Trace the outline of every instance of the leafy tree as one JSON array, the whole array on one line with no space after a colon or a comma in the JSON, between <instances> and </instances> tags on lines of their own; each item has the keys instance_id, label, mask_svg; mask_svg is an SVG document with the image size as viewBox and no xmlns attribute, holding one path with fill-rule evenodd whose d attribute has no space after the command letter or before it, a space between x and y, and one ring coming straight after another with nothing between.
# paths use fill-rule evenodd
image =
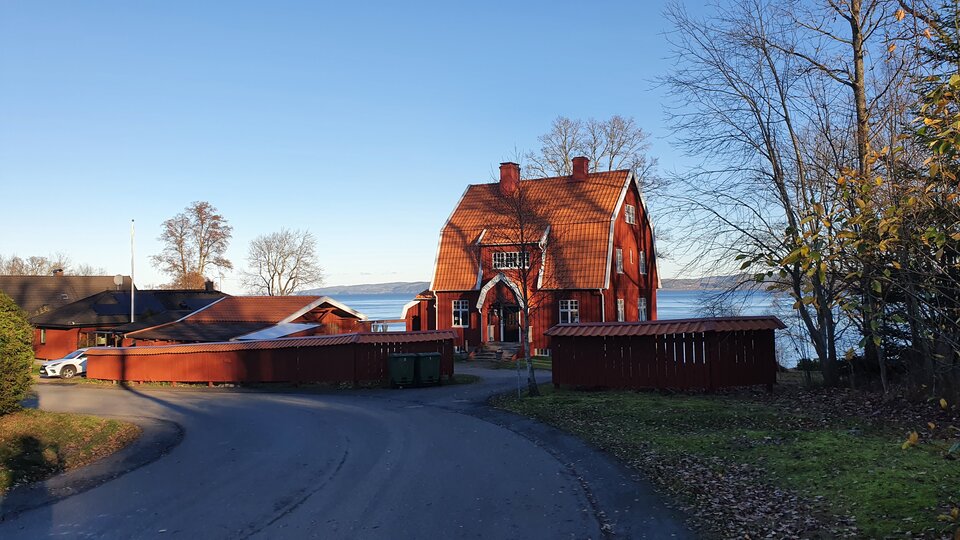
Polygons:
<instances>
[{"instance_id":1,"label":"leafy tree","mask_svg":"<svg viewBox=\"0 0 960 540\"><path fill-rule=\"evenodd\" d=\"M197 201L190 204L184 211L165 221L159 239L164 245L163 252L150 258L156 267L171 277L172 281L171 285L176 288L202 288L207 272L212 269L233 269L232 263L224 256L232 236L232 228L224 217L209 202Z\"/></svg>"},{"instance_id":2,"label":"leafy tree","mask_svg":"<svg viewBox=\"0 0 960 540\"><path fill-rule=\"evenodd\" d=\"M31 384L30 371L34 356L32 346L33 330L25 314L9 296L0 292L0 415L9 413L18 409L20 403L26 396Z\"/></svg>"},{"instance_id":3,"label":"leafy tree","mask_svg":"<svg viewBox=\"0 0 960 540\"><path fill-rule=\"evenodd\" d=\"M322 283L323 279L322 269L318 263L315 237L309 231L281 229L281 231L258 236L250 244L247 258L249 269L244 274L244 284L251 293L274 296L291 294L305 287Z\"/></svg>"}]
</instances>

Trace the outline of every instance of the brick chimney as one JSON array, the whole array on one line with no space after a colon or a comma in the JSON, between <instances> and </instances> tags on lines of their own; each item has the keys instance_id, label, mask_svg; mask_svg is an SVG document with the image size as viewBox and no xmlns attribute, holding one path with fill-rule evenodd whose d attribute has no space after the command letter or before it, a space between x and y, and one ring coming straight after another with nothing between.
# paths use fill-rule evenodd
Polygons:
<instances>
[{"instance_id":1,"label":"brick chimney","mask_svg":"<svg viewBox=\"0 0 960 540\"><path fill-rule=\"evenodd\" d=\"M511 162L505 162L500 164L500 190L503 195L512 195L518 189L520 180L520 169L519 164Z\"/></svg>"},{"instance_id":2,"label":"brick chimney","mask_svg":"<svg viewBox=\"0 0 960 540\"><path fill-rule=\"evenodd\" d=\"M589 158L582 156L577 156L572 159L573 170L572 179L575 181L586 181L589 169Z\"/></svg>"},{"instance_id":3,"label":"brick chimney","mask_svg":"<svg viewBox=\"0 0 960 540\"><path fill-rule=\"evenodd\" d=\"M214 292L215 290L214 286L215 286L214 282L211 280L206 280L204 283L204 291L207 292Z\"/></svg>"},{"instance_id":4,"label":"brick chimney","mask_svg":"<svg viewBox=\"0 0 960 540\"><path fill-rule=\"evenodd\" d=\"M59 268L52 270L52 275L54 276L61 277L65 274L64 273L63 269Z\"/></svg>"}]
</instances>

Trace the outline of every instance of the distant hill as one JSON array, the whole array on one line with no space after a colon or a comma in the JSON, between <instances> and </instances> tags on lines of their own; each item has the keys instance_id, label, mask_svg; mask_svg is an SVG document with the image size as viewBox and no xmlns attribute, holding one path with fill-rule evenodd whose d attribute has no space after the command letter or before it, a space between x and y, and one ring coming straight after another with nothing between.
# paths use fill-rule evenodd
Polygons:
<instances>
[{"instance_id":1,"label":"distant hill","mask_svg":"<svg viewBox=\"0 0 960 540\"><path fill-rule=\"evenodd\" d=\"M414 295L428 288L430 283L426 281L418 281L416 282L395 282L325 287L303 291L298 294L305 295L352 295L375 294L405 294ZM706 290L727 289L744 280L751 281L750 276L730 275L732 276L709 276L701 278L683 279L662 279L663 289L680 290Z\"/></svg>"},{"instance_id":2,"label":"distant hill","mask_svg":"<svg viewBox=\"0 0 960 540\"><path fill-rule=\"evenodd\" d=\"M731 288L745 281L753 281L752 276L746 275L728 275L726 276L706 276L701 278L681 279L662 279L662 288L673 290L719 290Z\"/></svg>"},{"instance_id":3,"label":"distant hill","mask_svg":"<svg viewBox=\"0 0 960 540\"><path fill-rule=\"evenodd\" d=\"M403 294L416 295L429 287L429 282L423 281L416 282L396 282L325 287L302 291L297 294L306 295L350 295L373 294Z\"/></svg>"}]
</instances>

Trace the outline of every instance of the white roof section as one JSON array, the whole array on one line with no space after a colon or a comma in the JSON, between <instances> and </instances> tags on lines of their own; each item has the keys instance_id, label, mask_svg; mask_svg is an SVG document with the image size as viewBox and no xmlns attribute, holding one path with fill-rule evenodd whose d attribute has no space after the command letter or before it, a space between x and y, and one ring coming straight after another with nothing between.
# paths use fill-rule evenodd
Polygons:
<instances>
[{"instance_id":1,"label":"white roof section","mask_svg":"<svg viewBox=\"0 0 960 540\"><path fill-rule=\"evenodd\" d=\"M316 328L321 325L314 323L291 323L282 323L233 338L236 341L257 340L274 339L289 336L289 335Z\"/></svg>"}]
</instances>

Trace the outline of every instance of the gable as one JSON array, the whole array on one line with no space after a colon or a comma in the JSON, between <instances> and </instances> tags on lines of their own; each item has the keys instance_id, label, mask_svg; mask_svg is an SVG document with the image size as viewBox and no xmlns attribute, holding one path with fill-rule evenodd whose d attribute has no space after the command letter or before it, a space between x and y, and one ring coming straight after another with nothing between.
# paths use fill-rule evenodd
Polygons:
<instances>
[{"instance_id":1,"label":"gable","mask_svg":"<svg viewBox=\"0 0 960 540\"><path fill-rule=\"evenodd\" d=\"M520 186L536 214L528 235L531 242L539 242L541 234L546 238L546 247L543 288L601 289L605 287L612 221L632 178L629 170L589 174L585 181L573 181L570 176L521 181ZM513 226L498 209L500 199L498 183L470 185L441 232L432 290L444 291L471 290L478 287L477 276L480 269L479 244L498 244L497 237L517 239L516 231L509 230Z\"/></svg>"}]
</instances>

